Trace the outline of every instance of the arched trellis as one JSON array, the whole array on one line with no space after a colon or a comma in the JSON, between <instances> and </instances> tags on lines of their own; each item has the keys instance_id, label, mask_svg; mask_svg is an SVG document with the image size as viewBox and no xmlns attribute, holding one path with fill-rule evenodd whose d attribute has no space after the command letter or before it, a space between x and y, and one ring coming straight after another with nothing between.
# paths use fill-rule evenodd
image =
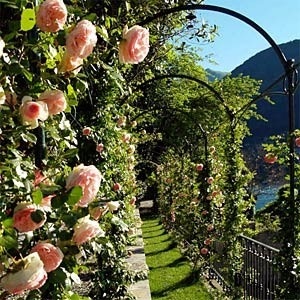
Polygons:
<instances>
[{"instance_id":1,"label":"arched trellis","mask_svg":"<svg viewBox=\"0 0 300 300\"><path fill-rule=\"evenodd\" d=\"M293 231L288 242L282 247L286 250L283 253L287 259L286 260L286 274L284 274L285 279L281 281L285 283L285 290L282 296L287 297L294 296L300 293L300 284L297 280L297 276L295 268L295 261L297 261L297 241L299 233L299 229L295 230L298 218L300 217L299 208L296 206L295 191L295 138L293 134L295 130L295 90L298 85L298 73L295 67L295 63L294 59L287 59L285 55L280 48L268 33L256 23L247 17L235 11L222 7L212 5L196 4L192 4L188 5L184 5L160 11L152 16L148 17L139 23L139 25L143 26L161 17L172 14L177 12L197 10L203 10L219 12L233 17L247 24L257 31L271 46L275 52L282 66L285 73L284 80L286 83L286 87L284 87L284 91L288 98L289 142L289 169L290 183L289 196L286 205L291 213L290 220L290 227Z\"/></svg>"},{"instance_id":2,"label":"arched trellis","mask_svg":"<svg viewBox=\"0 0 300 300\"><path fill-rule=\"evenodd\" d=\"M169 74L158 75L137 85L134 90L143 90L148 85L154 82L166 79L182 79L195 82L195 83L209 91L210 95L216 99L215 105L216 104L219 110L225 111L225 119L220 123L228 126L228 142L225 143L225 147L228 154L228 158L226 176L228 184L224 188L225 195L227 195L224 207L224 220L227 219L227 227L228 231L227 238L225 242L226 245L224 253L234 252L236 255L233 262L232 258L227 262L228 266L228 270L231 269L229 279L232 284L235 284L235 279L238 273L236 269L232 268L232 263L237 263L239 261L238 256L242 256L237 254L238 250L238 237L241 232L235 231L235 228L240 227L241 229L238 212L240 205L245 206L241 203L246 200L235 195L240 195L240 187L238 183L239 179L236 177L237 163L236 159L240 152L239 147L232 147L236 141L236 131L240 116L236 116L236 114L227 104L220 92L215 89L213 85L205 81L190 75L182 74ZM203 135L206 142L205 155L206 167L208 164L207 137L202 125L200 124L199 128ZM159 104L158 107L147 109L133 118L138 118L144 114L155 110L168 109L164 106L161 108ZM209 169L205 169L206 177L210 176L210 172ZM176 108L174 109L180 112L189 115L186 111L181 111ZM201 105L201 97L196 102ZM249 104L247 102L241 109ZM194 121L199 122L198 118Z\"/></svg>"}]
</instances>

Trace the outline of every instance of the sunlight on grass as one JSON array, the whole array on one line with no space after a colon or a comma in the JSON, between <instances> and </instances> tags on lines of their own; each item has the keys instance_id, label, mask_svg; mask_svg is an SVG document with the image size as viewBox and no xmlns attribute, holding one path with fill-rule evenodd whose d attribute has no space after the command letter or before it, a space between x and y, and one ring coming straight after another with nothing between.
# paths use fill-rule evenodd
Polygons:
<instances>
[{"instance_id":1,"label":"sunlight on grass","mask_svg":"<svg viewBox=\"0 0 300 300\"><path fill-rule=\"evenodd\" d=\"M158 219L145 219L142 226L144 243L145 245L146 260L150 271L149 277L152 299L171 300L213 300L213 298L208 292L203 283L195 280L190 272L191 270L188 262L181 255L175 244L170 237L164 230Z\"/></svg>"}]
</instances>

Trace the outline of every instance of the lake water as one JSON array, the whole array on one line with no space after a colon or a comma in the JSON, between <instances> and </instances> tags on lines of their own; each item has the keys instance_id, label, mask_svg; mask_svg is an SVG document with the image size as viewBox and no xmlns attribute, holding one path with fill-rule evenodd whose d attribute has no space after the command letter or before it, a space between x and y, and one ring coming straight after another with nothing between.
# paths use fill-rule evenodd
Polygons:
<instances>
[{"instance_id":1,"label":"lake water","mask_svg":"<svg viewBox=\"0 0 300 300\"><path fill-rule=\"evenodd\" d=\"M277 186L268 186L266 187L265 187L256 192L255 193L257 198L256 205L256 210L258 210L262 208L267 204L275 200L276 200L277 194L279 187Z\"/></svg>"}]
</instances>

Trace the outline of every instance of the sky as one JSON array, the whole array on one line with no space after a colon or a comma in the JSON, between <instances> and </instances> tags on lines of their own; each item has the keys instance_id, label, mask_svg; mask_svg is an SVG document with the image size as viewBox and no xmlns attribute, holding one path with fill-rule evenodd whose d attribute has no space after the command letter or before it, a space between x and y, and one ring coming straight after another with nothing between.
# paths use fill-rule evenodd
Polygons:
<instances>
[{"instance_id":1,"label":"sky","mask_svg":"<svg viewBox=\"0 0 300 300\"><path fill-rule=\"evenodd\" d=\"M257 31L247 24L229 15L217 12L207 11L201 11L197 10L197 15L205 20L209 24L215 24L219 27L218 31L218 35L213 43L200 45L201 49L200 55L203 57L207 55L213 54L212 59L218 64L214 64L204 61L200 64L205 68L210 68L214 70L229 72L258 52L270 47L270 45ZM285 43L296 39L300 39L300 0L206 0L205 4L220 6L233 10L249 18L265 30L277 44Z\"/></svg>"}]
</instances>

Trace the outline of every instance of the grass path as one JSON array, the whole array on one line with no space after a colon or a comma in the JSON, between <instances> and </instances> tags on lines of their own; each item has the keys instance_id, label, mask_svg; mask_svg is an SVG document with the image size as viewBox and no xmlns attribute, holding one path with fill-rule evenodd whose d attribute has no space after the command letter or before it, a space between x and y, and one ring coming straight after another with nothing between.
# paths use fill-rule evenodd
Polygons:
<instances>
[{"instance_id":1,"label":"grass path","mask_svg":"<svg viewBox=\"0 0 300 300\"><path fill-rule=\"evenodd\" d=\"M146 258L147 264L150 270L149 279L152 299L167 300L213 300L213 298L202 283L194 280L191 271L189 264L181 255L179 251L169 235L164 231L163 226L159 224L159 220L154 218L150 219L143 219L143 223L142 227Z\"/></svg>"}]
</instances>

